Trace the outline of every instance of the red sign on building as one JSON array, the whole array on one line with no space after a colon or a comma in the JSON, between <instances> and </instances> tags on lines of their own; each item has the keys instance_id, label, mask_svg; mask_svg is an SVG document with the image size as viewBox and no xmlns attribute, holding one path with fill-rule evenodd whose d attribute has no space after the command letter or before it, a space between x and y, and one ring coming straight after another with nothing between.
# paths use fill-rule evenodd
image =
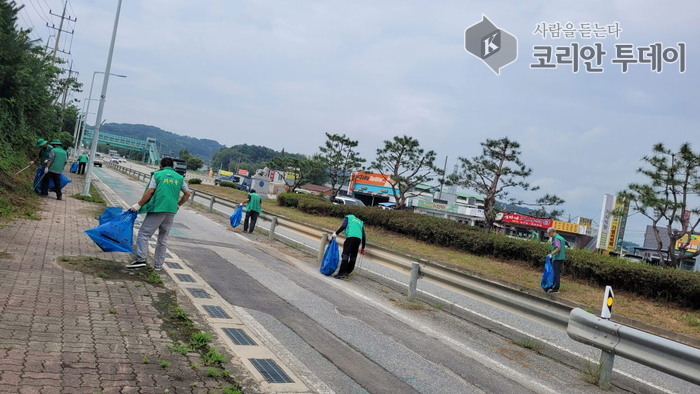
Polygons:
<instances>
[{"instance_id":1,"label":"red sign on building","mask_svg":"<svg viewBox=\"0 0 700 394\"><path fill-rule=\"evenodd\" d=\"M520 214L514 213L508 213L503 215L501 221L511 223L527 226L534 227L547 228L552 227L553 221L550 219L538 218Z\"/></svg>"}]
</instances>

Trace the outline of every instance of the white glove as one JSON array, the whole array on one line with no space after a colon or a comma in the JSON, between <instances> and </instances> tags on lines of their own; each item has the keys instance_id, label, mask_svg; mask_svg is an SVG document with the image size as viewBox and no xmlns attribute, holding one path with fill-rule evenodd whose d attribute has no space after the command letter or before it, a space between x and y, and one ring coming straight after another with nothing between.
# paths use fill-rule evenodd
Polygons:
<instances>
[{"instance_id":1,"label":"white glove","mask_svg":"<svg viewBox=\"0 0 700 394\"><path fill-rule=\"evenodd\" d=\"M332 238L336 238L338 236L336 235L338 234L335 233L331 234L331 236Z\"/></svg>"},{"instance_id":2,"label":"white glove","mask_svg":"<svg viewBox=\"0 0 700 394\"><path fill-rule=\"evenodd\" d=\"M141 205L137 203L135 204L128 209L133 212L138 212L138 211L141 207Z\"/></svg>"},{"instance_id":3,"label":"white glove","mask_svg":"<svg viewBox=\"0 0 700 394\"><path fill-rule=\"evenodd\" d=\"M547 257L551 259L552 258L552 254L548 254Z\"/></svg>"},{"instance_id":4,"label":"white glove","mask_svg":"<svg viewBox=\"0 0 700 394\"><path fill-rule=\"evenodd\" d=\"M49 170L48 167L44 167L44 169L43 173L46 174L47 174Z\"/></svg>"}]
</instances>

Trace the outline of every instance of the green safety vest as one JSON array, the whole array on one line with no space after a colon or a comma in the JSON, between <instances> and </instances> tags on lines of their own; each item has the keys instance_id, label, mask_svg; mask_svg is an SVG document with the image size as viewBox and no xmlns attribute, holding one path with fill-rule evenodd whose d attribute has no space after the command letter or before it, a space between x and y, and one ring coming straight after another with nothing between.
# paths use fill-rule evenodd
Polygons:
<instances>
[{"instance_id":1,"label":"green safety vest","mask_svg":"<svg viewBox=\"0 0 700 394\"><path fill-rule=\"evenodd\" d=\"M346 218L348 222L347 226L345 229L345 233L347 238L354 237L362 239L363 221L359 219L353 215L347 215Z\"/></svg>"},{"instance_id":2,"label":"green safety vest","mask_svg":"<svg viewBox=\"0 0 700 394\"><path fill-rule=\"evenodd\" d=\"M50 164L49 169L50 172L61 173L63 170L67 161L67 152L60 147L52 148L52 152L54 153L54 161Z\"/></svg>"},{"instance_id":3,"label":"green safety vest","mask_svg":"<svg viewBox=\"0 0 700 394\"><path fill-rule=\"evenodd\" d=\"M154 172L153 171L152 176L155 180L156 184L155 192L149 201L144 204L139 211L139 213L176 213L178 210L178 204L183 183L184 177L176 172L170 167L166 167L162 169Z\"/></svg>"},{"instance_id":4,"label":"green safety vest","mask_svg":"<svg viewBox=\"0 0 700 394\"><path fill-rule=\"evenodd\" d=\"M559 252L555 255L551 256L553 260L565 260L565 255L566 243L565 239L558 234L556 234L552 239L551 251L553 251L557 248L553 245L554 239L559 239L560 243L560 248Z\"/></svg>"},{"instance_id":5,"label":"green safety vest","mask_svg":"<svg viewBox=\"0 0 700 394\"><path fill-rule=\"evenodd\" d=\"M87 163L88 161L88 159L87 155L83 154L82 153L79 157L79 162L82 163Z\"/></svg>"},{"instance_id":6,"label":"green safety vest","mask_svg":"<svg viewBox=\"0 0 700 394\"><path fill-rule=\"evenodd\" d=\"M43 164L48 158L50 153L53 148L52 146L47 144L40 150L39 157L40 164Z\"/></svg>"},{"instance_id":7,"label":"green safety vest","mask_svg":"<svg viewBox=\"0 0 700 394\"><path fill-rule=\"evenodd\" d=\"M254 193L250 193L249 196L250 200L247 204L246 207L246 211L254 211L260 213L261 213L261 198L258 194Z\"/></svg>"}]
</instances>

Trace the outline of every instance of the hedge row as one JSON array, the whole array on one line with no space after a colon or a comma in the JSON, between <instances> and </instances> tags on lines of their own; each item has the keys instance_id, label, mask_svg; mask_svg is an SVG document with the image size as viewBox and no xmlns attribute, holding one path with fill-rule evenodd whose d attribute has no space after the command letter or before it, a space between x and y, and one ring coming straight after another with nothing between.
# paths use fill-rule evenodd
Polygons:
<instances>
[{"instance_id":1,"label":"hedge row","mask_svg":"<svg viewBox=\"0 0 700 394\"><path fill-rule=\"evenodd\" d=\"M451 220L416 214L407 211L383 210L372 207L363 207L333 204L317 196L301 194L283 193L278 196L278 205L292 207L307 213L341 218L349 214L354 214L363 220L367 225L374 226L432 244L448 247L478 255L495 257L500 259L524 261L534 267L542 267L544 256L549 252L549 245L545 243L516 239L497 233L486 234L480 229L468 226ZM563 273L599 286L610 285L613 289L626 290L651 299L667 301L693 308L700 308L700 273L662 268L627 261L578 249L569 249L567 253L567 263L563 268Z\"/></svg>"}]
</instances>

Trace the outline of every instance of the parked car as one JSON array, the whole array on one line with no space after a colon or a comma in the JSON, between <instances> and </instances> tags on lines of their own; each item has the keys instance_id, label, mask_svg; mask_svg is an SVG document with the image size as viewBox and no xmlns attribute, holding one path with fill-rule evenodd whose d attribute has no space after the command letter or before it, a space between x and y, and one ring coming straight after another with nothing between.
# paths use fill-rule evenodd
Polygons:
<instances>
[{"instance_id":1,"label":"parked car","mask_svg":"<svg viewBox=\"0 0 700 394\"><path fill-rule=\"evenodd\" d=\"M390 202L385 202L381 203L378 203L379 208L386 210L395 209L396 209L396 203Z\"/></svg>"},{"instance_id":2,"label":"parked car","mask_svg":"<svg viewBox=\"0 0 700 394\"><path fill-rule=\"evenodd\" d=\"M661 261L661 257L660 257L658 252L656 251L645 251L642 255L643 261L644 261L652 265L660 265ZM670 262L670 257L669 257L667 252L662 251L663 260L667 263Z\"/></svg>"},{"instance_id":3,"label":"parked car","mask_svg":"<svg viewBox=\"0 0 700 394\"><path fill-rule=\"evenodd\" d=\"M350 205L366 206L365 205L362 201L350 197L338 196L331 201L335 204Z\"/></svg>"},{"instance_id":4,"label":"parked car","mask_svg":"<svg viewBox=\"0 0 700 394\"><path fill-rule=\"evenodd\" d=\"M101 153L97 153L96 152L95 157L93 160L93 166L99 166L101 169L103 165L103 156Z\"/></svg>"},{"instance_id":5,"label":"parked car","mask_svg":"<svg viewBox=\"0 0 700 394\"><path fill-rule=\"evenodd\" d=\"M240 184L240 177L236 175L228 176L221 175L217 175L214 180L214 185L218 185L222 182L228 182L236 184Z\"/></svg>"}]
</instances>

